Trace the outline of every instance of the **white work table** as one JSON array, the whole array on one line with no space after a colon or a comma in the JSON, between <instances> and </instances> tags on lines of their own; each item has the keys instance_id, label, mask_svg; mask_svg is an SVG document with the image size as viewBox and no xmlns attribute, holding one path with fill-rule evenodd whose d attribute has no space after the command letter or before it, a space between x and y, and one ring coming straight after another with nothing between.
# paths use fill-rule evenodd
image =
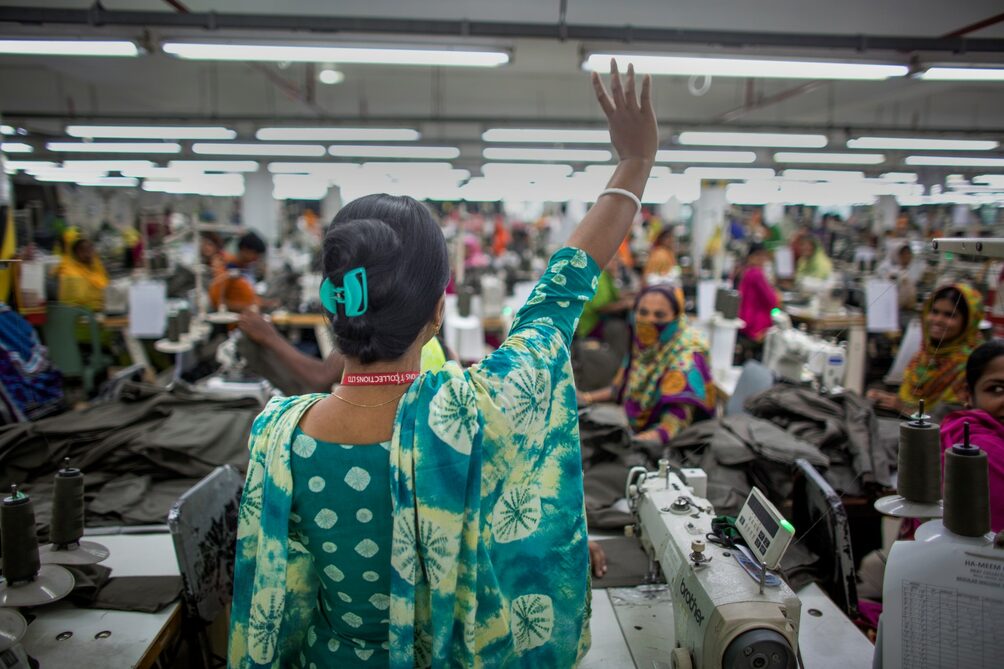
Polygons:
<instances>
[{"instance_id":1,"label":"white work table","mask_svg":"<svg viewBox=\"0 0 1004 669\"><path fill-rule=\"evenodd\" d=\"M637 668L654 669L668 669L672 668L671 652L675 645L674 615L671 598L665 586L640 586L636 588L593 589L590 650L580 665L581 669ZM810 584L797 592L802 603L799 636L799 644L806 669L863 669L872 667L874 647L868 640L816 584Z\"/></svg>"},{"instance_id":2,"label":"white work table","mask_svg":"<svg viewBox=\"0 0 1004 669\"><path fill-rule=\"evenodd\" d=\"M173 629L180 627L181 605L180 598L156 613L149 613L77 608L66 600L45 606L32 608L29 612L37 617L30 622L22 644L28 654L39 661L41 669L72 667L76 669L106 669L110 667L146 667L152 664ZM101 564L112 569L111 577L179 575L172 537L165 529L163 533L147 534L88 535L86 539L103 544L110 550L110 557Z\"/></svg>"}]
</instances>

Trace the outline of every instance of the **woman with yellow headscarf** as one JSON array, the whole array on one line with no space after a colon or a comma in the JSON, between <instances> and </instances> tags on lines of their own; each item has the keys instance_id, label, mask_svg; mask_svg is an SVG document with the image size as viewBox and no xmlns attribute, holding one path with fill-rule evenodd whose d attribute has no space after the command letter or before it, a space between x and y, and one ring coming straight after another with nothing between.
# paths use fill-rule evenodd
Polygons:
<instances>
[{"instance_id":1,"label":"woman with yellow headscarf","mask_svg":"<svg viewBox=\"0 0 1004 669\"><path fill-rule=\"evenodd\" d=\"M68 250L64 254L56 272L59 281L58 300L65 304L81 306L96 311L101 311L104 306L104 294L109 282L107 273L101 261L97 256L92 241L77 237L67 244Z\"/></svg>"},{"instance_id":2,"label":"woman with yellow headscarf","mask_svg":"<svg viewBox=\"0 0 1004 669\"><path fill-rule=\"evenodd\" d=\"M915 412L921 399L925 401L925 412L929 413L939 406L964 404L967 397L965 367L970 354L981 342L979 327L984 312L982 296L967 284L958 283L938 288L925 303L922 312L922 347L908 364L898 394L875 390L869 391L868 396L880 408L892 410L908 415Z\"/></svg>"}]
</instances>

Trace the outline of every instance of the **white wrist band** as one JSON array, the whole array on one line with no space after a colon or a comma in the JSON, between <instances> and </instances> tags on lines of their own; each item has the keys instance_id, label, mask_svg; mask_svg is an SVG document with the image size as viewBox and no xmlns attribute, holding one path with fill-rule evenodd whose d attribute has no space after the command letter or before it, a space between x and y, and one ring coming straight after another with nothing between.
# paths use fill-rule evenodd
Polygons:
<instances>
[{"instance_id":1,"label":"white wrist band","mask_svg":"<svg viewBox=\"0 0 1004 669\"><path fill-rule=\"evenodd\" d=\"M626 197L634 202L636 206L636 215L642 209L642 204L639 197L632 192L628 190L620 188L607 188L599 194L598 198L608 194L619 195Z\"/></svg>"}]
</instances>

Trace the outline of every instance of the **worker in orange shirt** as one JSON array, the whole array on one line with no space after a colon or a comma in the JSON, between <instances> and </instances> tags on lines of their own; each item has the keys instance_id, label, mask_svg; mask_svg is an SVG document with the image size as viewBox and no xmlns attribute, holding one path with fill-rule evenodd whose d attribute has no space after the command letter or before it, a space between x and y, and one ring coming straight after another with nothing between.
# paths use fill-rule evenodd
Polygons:
<instances>
[{"instance_id":1,"label":"worker in orange shirt","mask_svg":"<svg viewBox=\"0 0 1004 669\"><path fill-rule=\"evenodd\" d=\"M209 294L213 307L217 308L222 304L229 310L239 312L249 307L258 305L260 301L254 289L256 264L266 254L266 245L260 236L253 232L248 232L240 238L236 256L229 256L218 245L216 253L211 254L209 263L213 270L213 278L209 288ZM204 235L202 252L205 256L207 237Z\"/></svg>"}]
</instances>

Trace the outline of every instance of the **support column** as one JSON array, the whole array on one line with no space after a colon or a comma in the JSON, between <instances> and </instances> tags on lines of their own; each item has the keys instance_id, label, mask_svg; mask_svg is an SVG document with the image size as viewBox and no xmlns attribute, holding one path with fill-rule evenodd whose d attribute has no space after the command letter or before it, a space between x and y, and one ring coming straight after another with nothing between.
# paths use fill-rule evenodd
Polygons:
<instances>
[{"instance_id":1,"label":"support column","mask_svg":"<svg viewBox=\"0 0 1004 669\"><path fill-rule=\"evenodd\" d=\"M322 228L330 223L334 217L343 205L339 186L331 186L328 190L325 196L321 201L320 214L321 224Z\"/></svg>"},{"instance_id":2,"label":"support column","mask_svg":"<svg viewBox=\"0 0 1004 669\"><path fill-rule=\"evenodd\" d=\"M245 192L241 200L241 210L242 224L247 228L255 231L265 239L270 245L276 241L279 235L279 204L272 196L273 188L272 175L263 167L256 172L245 174Z\"/></svg>"},{"instance_id":3,"label":"support column","mask_svg":"<svg viewBox=\"0 0 1004 669\"><path fill-rule=\"evenodd\" d=\"M702 268L702 263L707 245L717 231L721 229L725 224L726 203L724 186L717 182L702 182L700 198L694 203L693 227L691 237L691 249L695 271L700 272ZM712 259L713 277L719 280L724 259L724 230L722 230L723 240L722 248L716 257Z\"/></svg>"}]
</instances>

